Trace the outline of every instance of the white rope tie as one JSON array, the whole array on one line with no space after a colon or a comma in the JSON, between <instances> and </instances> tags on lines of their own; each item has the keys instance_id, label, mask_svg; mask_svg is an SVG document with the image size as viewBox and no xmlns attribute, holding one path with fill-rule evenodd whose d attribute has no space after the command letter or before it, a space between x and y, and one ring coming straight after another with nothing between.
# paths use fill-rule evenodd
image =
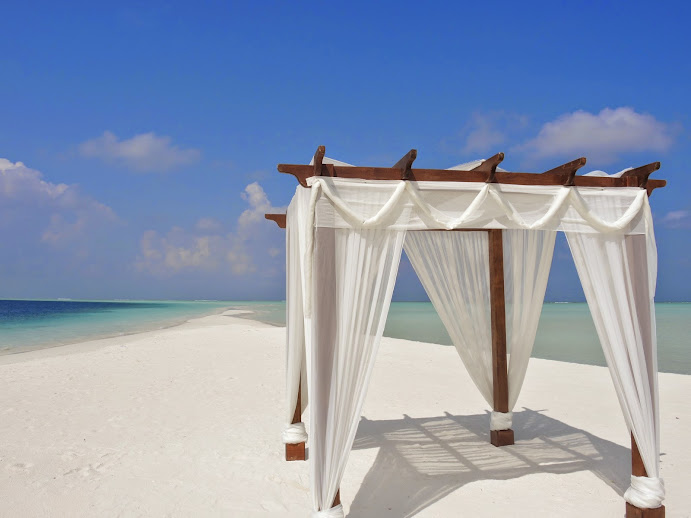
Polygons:
<instances>
[{"instance_id":1,"label":"white rope tie","mask_svg":"<svg viewBox=\"0 0 691 518\"><path fill-rule=\"evenodd\" d=\"M338 505L327 510L319 511L313 511L311 517L312 518L344 518L344 513L343 508L341 504Z\"/></svg>"},{"instance_id":2,"label":"white rope tie","mask_svg":"<svg viewBox=\"0 0 691 518\"><path fill-rule=\"evenodd\" d=\"M490 430L494 431L499 430L507 430L512 428L512 420L513 414L512 412L504 413L492 411L490 421Z\"/></svg>"},{"instance_id":3,"label":"white rope tie","mask_svg":"<svg viewBox=\"0 0 691 518\"><path fill-rule=\"evenodd\" d=\"M286 425L282 433L282 440L284 444L296 444L306 442L308 438L304 423L300 422L297 423Z\"/></svg>"},{"instance_id":4,"label":"white rope tie","mask_svg":"<svg viewBox=\"0 0 691 518\"><path fill-rule=\"evenodd\" d=\"M630 504L642 509L648 509L657 508L661 506L665 496L665 489L663 479L654 477L640 477L631 475L631 485L624 494L624 499Z\"/></svg>"}]
</instances>

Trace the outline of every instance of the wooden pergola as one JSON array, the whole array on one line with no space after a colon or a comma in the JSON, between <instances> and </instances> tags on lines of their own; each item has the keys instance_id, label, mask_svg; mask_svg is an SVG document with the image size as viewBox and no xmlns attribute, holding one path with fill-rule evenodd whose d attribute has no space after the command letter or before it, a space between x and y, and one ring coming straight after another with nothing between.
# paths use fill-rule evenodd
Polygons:
<instances>
[{"instance_id":1,"label":"wooden pergola","mask_svg":"<svg viewBox=\"0 0 691 518\"><path fill-rule=\"evenodd\" d=\"M307 179L316 176L334 177L367 180L390 180L452 182L477 182L537 186L567 186L608 188L615 187L635 187L646 189L649 197L655 189L666 186L666 180L649 179L650 175L660 168L660 162L655 162L628 170L619 177L603 176L581 176L576 174L586 163L586 158L582 157L541 173L498 171L498 167L504 158L504 153L497 153L470 170L438 169L417 169L412 167L418 152L413 148L391 167L372 167L344 166L324 162L325 146L319 146L314 156L313 163L308 165L278 164L278 172L293 175L303 187L308 187ZM480 231L488 233L492 352L493 390L493 411L503 413L509 412L507 360L507 341L505 315L504 268L502 229L463 229L451 231ZM665 515L665 506L652 509L641 509L626 502L627 518L659 518ZM648 476L632 433L631 438L632 474L641 477ZM491 444L498 447L514 444L514 430L491 430ZM285 456L288 461L305 460L305 442L297 444L286 444ZM265 214L266 219L274 221L281 228L286 229L286 214ZM298 391L298 398L292 423L301 423L301 395ZM340 491L333 505L340 504Z\"/></svg>"}]
</instances>

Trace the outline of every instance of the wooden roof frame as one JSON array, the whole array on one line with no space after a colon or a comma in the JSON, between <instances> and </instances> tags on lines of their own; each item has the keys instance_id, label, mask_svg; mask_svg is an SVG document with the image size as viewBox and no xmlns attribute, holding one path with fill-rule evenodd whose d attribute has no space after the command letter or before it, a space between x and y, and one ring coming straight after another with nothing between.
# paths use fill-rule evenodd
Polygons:
<instances>
[{"instance_id":1,"label":"wooden roof frame","mask_svg":"<svg viewBox=\"0 0 691 518\"><path fill-rule=\"evenodd\" d=\"M664 187L667 180L649 179L649 175L661 168L660 162L655 162L626 171L621 177L576 176L577 171L586 164L586 158L582 157L541 173L497 171L497 167L504 159L504 153L498 153L487 159L473 169L468 171L443 169L413 169L412 165L417 157L417 150L412 149L390 168L374 167L343 166L323 163L325 155L325 146L318 146L311 165L285 164L277 164L278 172L293 175L303 187L308 187L307 178L314 176L323 176L372 180L439 181L496 183L519 185L559 185L583 187L638 187L646 189L649 197L654 189ZM265 218L276 222L282 228L286 227L286 214L265 214Z\"/></svg>"}]
</instances>

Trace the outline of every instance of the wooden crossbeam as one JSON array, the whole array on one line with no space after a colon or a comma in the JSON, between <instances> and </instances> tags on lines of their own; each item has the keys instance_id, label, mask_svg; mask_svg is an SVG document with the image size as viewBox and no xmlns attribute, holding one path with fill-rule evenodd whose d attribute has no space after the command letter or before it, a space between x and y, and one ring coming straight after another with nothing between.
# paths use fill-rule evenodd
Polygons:
<instances>
[{"instance_id":1,"label":"wooden crossbeam","mask_svg":"<svg viewBox=\"0 0 691 518\"><path fill-rule=\"evenodd\" d=\"M649 164L632 169L623 173L622 178L637 178L638 182L638 187L643 188L647 188L648 180L649 176L654 172L660 169L661 163L659 162L654 162Z\"/></svg>"},{"instance_id":2,"label":"wooden crossbeam","mask_svg":"<svg viewBox=\"0 0 691 518\"><path fill-rule=\"evenodd\" d=\"M287 214L269 213L265 214L265 219L273 221L279 226L279 228L286 229Z\"/></svg>"},{"instance_id":3,"label":"wooden crossbeam","mask_svg":"<svg viewBox=\"0 0 691 518\"><path fill-rule=\"evenodd\" d=\"M489 179L487 173L482 171L464 171L441 169L420 169L416 168L411 170L409 181L477 182L485 182ZM333 176L344 178L350 178L370 180L401 180L401 170L397 168L350 167L327 164L333 171ZM496 171L495 176L496 183L522 185L561 185L563 181L562 176L520 172L502 172ZM626 178L583 176L578 175L574 177L574 185L580 187L624 187L628 186ZM278 164L278 172L293 175L303 187L308 187L306 179L314 175L312 165ZM649 179L646 186L650 190L666 186L666 181Z\"/></svg>"},{"instance_id":4,"label":"wooden crossbeam","mask_svg":"<svg viewBox=\"0 0 691 518\"><path fill-rule=\"evenodd\" d=\"M313 158L313 176L322 176L322 170L323 160L325 156L325 146L318 146L318 147Z\"/></svg>"},{"instance_id":5,"label":"wooden crossbeam","mask_svg":"<svg viewBox=\"0 0 691 518\"><path fill-rule=\"evenodd\" d=\"M411 172L412 165L417 156L417 150L411 149L408 153L401 158L393 167L401 170L401 180L409 180Z\"/></svg>"},{"instance_id":6,"label":"wooden crossbeam","mask_svg":"<svg viewBox=\"0 0 691 518\"><path fill-rule=\"evenodd\" d=\"M544 175L554 175L563 178L563 185L568 186L574 186L574 179L578 170L586 164L586 157L582 157L561 165L555 168L549 170L542 173Z\"/></svg>"},{"instance_id":7,"label":"wooden crossbeam","mask_svg":"<svg viewBox=\"0 0 691 518\"><path fill-rule=\"evenodd\" d=\"M577 176L575 172L585 164L586 159L582 157L540 174L521 172L499 172L496 167L504 160L504 152L494 155L472 170L468 171L441 169L412 169L412 164L418 153L413 149L391 168L341 166L332 164L324 164L325 146L319 146L314 156L313 165L278 164L278 172L294 175L302 186L308 187L306 179L313 176L326 176L370 180L396 180L427 181L484 182L520 185L571 185L581 187L616 187L637 186L647 189L649 196L654 189L666 186L666 180L649 180L648 176L661 167L659 161L626 172L621 178L589 176Z\"/></svg>"},{"instance_id":8,"label":"wooden crossbeam","mask_svg":"<svg viewBox=\"0 0 691 518\"><path fill-rule=\"evenodd\" d=\"M471 170L476 171L488 172L489 174L486 180L486 183L496 183L496 170L498 166L503 160L505 155L501 152L487 159L479 165Z\"/></svg>"}]
</instances>

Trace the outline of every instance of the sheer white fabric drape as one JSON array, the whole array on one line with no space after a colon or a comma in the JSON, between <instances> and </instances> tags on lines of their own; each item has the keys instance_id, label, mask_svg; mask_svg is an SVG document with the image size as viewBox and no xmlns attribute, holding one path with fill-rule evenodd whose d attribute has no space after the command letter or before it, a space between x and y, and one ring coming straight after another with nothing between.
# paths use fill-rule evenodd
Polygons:
<instances>
[{"instance_id":1,"label":"sheer white fabric drape","mask_svg":"<svg viewBox=\"0 0 691 518\"><path fill-rule=\"evenodd\" d=\"M491 407L493 398L492 352L489 283L489 263L488 232L419 231L406 233L405 251L428 296L449 334L471 378L486 401Z\"/></svg>"},{"instance_id":2,"label":"sheer white fabric drape","mask_svg":"<svg viewBox=\"0 0 691 518\"><path fill-rule=\"evenodd\" d=\"M286 226L286 337L287 342L286 353L286 392L285 425L282 435L282 439L285 444L296 444L307 440L307 435L303 422L292 424L293 415L296 407L299 389L302 383L301 400L301 412L306 408L308 400L305 352L305 321L303 307L303 264L302 257L305 251L304 236L304 224L300 224L304 219L304 215L300 215L299 203L296 199L288 208L287 217L292 224Z\"/></svg>"},{"instance_id":3,"label":"sheer white fabric drape","mask_svg":"<svg viewBox=\"0 0 691 518\"><path fill-rule=\"evenodd\" d=\"M316 228L314 240L313 275L320 281L313 284L312 313L312 340L307 342L308 386L310 401L310 484L315 516L342 516L342 509L331 507L339 487L357 429L364 399L388 312L401 254L405 233L398 231Z\"/></svg>"},{"instance_id":4,"label":"sheer white fabric drape","mask_svg":"<svg viewBox=\"0 0 691 518\"><path fill-rule=\"evenodd\" d=\"M509 409L513 409L517 401L525 376L535 340L554 251L556 232L544 231L505 230L503 237L507 341L509 401Z\"/></svg>"},{"instance_id":5,"label":"sheer white fabric drape","mask_svg":"<svg viewBox=\"0 0 691 518\"><path fill-rule=\"evenodd\" d=\"M484 231L472 232L427 231L423 232L408 232L405 244L406 253L449 334L471 378L489 405L493 407L493 382L489 271L489 246L488 233ZM510 230L503 231L508 368L509 410L515 406L524 379L534 342L550 269L555 239L555 232ZM511 415L494 412L490 428L494 430L511 428Z\"/></svg>"},{"instance_id":6,"label":"sheer white fabric drape","mask_svg":"<svg viewBox=\"0 0 691 518\"><path fill-rule=\"evenodd\" d=\"M603 235L566 233L585 294L605 356L626 423L638 446L648 477L632 477L632 484L624 496L628 502L640 508L659 508L664 497L664 485L659 476L659 419L657 373L657 347L653 298L655 286L656 266L652 229L647 237L642 235Z\"/></svg>"}]
</instances>

